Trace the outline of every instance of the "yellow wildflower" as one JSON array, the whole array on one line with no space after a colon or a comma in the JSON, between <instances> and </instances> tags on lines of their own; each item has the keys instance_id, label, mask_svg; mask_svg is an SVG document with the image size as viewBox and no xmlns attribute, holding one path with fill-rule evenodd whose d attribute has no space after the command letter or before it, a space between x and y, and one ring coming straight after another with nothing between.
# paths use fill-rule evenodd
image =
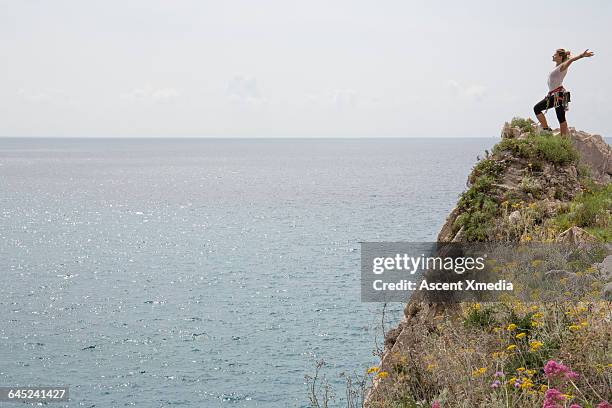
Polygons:
<instances>
[{"instance_id":1,"label":"yellow wildflower","mask_svg":"<svg viewBox=\"0 0 612 408\"><path fill-rule=\"evenodd\" d=\"M368 375L369 374L371 374L379 371L381 367L375 366L372 367L367 370Z\"/></svg>"},{"instance_id":2,"label":"yellow wildflower","mask_svg":"<svg viewBox=\"0 0 612 408\"><path fill-rule=\"evenodd\" d=\"M576 331L580 330L581 326L577 325L571 325L567 328L572 331Z\"/></svg>"},{"instance_id":3,"label":"yellow wildflower","mask_svg":"<svg viewBox=\"0 0 612 408\"><path fill-rule=\"evenodd\" d=\"M513 345L509 345L507 348L507 350L512 351L516 349L517 347L516 345L512 344Z\"/></svg>"},{"instance_id":4,"label":"yellow wildflower","mask_svg":"<svg viewBox=\"0 0 612 408\"><path fill-rule=\"evenodd\" d=\"M526 333L524 332L522 332L518 334L515 337L518 339L524 339L522 338L526 337Z\"/></svg>"},{"instance_id":5,"label":"yellow wildflower","mask_svg":"<svg viewBox=\"0 0 612 408\"><path fill-rule=\"evenodd\" d=\"M517 327L517 325L513 323L509 325L508 324L507 329L509 331L514 331Z\"/></svg>"},{"instance_id":6,"label":"yellow wildflower","mask_svg":"<svg viewBox=\"0 0 612 408\"><path fill-rule=\"evenodd\" d=\"M478 369L473 371L473 375L475 376L479 376L485 374L488 368L482 367Z\"/></svg>"},{"instance_id":7,"label":"yellow wildflower","mask_svg":"<svg viewBox=\"0 0 612 408\"><path fill-rule=\"evenodd\" d=\"M382 371L378 373L377 377L380 378L384 379L385 378L389 376L389 373L385 371Z\"/></svg>"},{"instance_id":8,"label":"yellow wildflower","mask_svg":"<svg viewBox=\"0 0 612 408\"><path fill-rule=\"evenodd\" d=\"M535 340L531 342L530 343L530 351L536 351L542 347L544 345L543 342Z\"/></svg>"},{"instance_id":9,"label":"yellow wildflower","mask_svg":"<svg viewBox=\"0 0 612 408\"><path fill-rule=\"evenodd\" d=\"M525 371L527 369L524 367L520 367L515 370L520 373L521 372Z\"/></svg>"}]
</instances>

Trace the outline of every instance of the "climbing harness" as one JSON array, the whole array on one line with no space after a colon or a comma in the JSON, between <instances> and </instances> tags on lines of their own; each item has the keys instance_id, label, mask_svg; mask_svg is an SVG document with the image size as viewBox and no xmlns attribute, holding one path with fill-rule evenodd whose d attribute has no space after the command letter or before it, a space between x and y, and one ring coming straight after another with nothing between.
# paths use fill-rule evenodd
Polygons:
<instances>
[{"instance_id":1,"label":"climbing harness","mask_svg":"<svg viewBox=\"0 0 612 408\"><path fill-rule=\"evenodd\" d=\"M546 112L551 108L556 108L562 106L565 112L569 110L569 104L571 97L570 92L565 90L563 86L561 86L549 92L546 98ZM552 107L551 104L551 99L552 101Z\"/></svg>"}]
</instances>

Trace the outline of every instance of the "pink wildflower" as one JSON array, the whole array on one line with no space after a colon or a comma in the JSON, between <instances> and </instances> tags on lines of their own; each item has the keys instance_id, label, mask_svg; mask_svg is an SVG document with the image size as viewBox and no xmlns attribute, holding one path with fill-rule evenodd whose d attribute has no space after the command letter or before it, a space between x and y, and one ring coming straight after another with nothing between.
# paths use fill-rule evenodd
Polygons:
<instances>
[{"instance_id":1,"label":"pink wildflower","mask_svg":"<svg viewBox=\"0 0 612 408\"><path fill-rule=\"evenodd\" d=\"M441 405L439 401L434 401L434 404L433 402L432 408L441 408Z\"/></svg>"},{"instance_id":2,"label":"pink wildflower","mask_svg":"<svg viewBox=\"0 0 612 408\"><path fill-rule=\"evenodd\" d=\"M598 404L597 408L612 408L612 404L611 404L606 401L603 401Z\"/></svg>"},{"instance_id":3,"label":"pink wildflower","mask_svg":"<svg viewBox=\"0 0 612 408\"><path fill-rule=\"evenodd\" d=\"M544 367L544 371L546 375L549 379L557 378L562 379L576 380L578 378L578 374L565 365L561 363L557 362L553 360L549 360Z\"/></svg>"},{"instance_id":4,"label":"pink wildflower","mask_svg":"<svg viewBox=\"0 0 612 408\"><path fill-rule=\"evenodd\" d=\"M576 404L572 404L569 408L582 408L580 405Z\"/></svg>"},{"instance_id":5,"label":"pink wildflower","mask_svg":"<svg viewBox=\"0 0 612 408\"><path fill-rule=\"evenodd\" d=\"M557 389L551 388L546 391L545 395L545 399L543 404L543 408L563 408L563 401L565 400L565 396L559 391Z\"/></svg>"}]
</instances>

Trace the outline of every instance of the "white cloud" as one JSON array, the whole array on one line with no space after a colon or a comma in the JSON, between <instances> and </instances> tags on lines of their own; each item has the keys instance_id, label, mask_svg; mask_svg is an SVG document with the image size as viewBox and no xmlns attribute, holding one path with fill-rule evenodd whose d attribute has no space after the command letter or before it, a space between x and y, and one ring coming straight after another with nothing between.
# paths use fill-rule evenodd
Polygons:
<instances>
[{"instance_id":1,"label":"white cloud","mask_svg":"<svg viewBox=\"0 0 612 408\"><path fill-rule=\"evenodd\" d=\"M336 90L334 93L333 98L335 104L338 109L352 108L356 107L358 101L358 97L356 91L349 89L344 89L340 90Z\"/></svg>"},{"instance_id":2,"label":"white cloud","mask_svg":"<svg viewBox=\"0 0 612 408\"><path fill-rule=\"evenodd\" d=\"M373 104L378 102L378 100L374 98L368 98L367 100L360 96L356 90L352 89L334 89L336 90L317 93L312 93L305 95L306 104L313 106L318 106L329 109L347 110L362 107L365 102L369 102Z\"/></svg>"},{"instance_id":3,"label":"white cloud","mask_svg":"<svg viewBox=\"0 0 612 408\"><path fill-rule=\"evenodd\" d=\"M473 101L479 101L483 100L486 96L487 89L485 85L479 84L471 84L467 85L463 84L455 80L451 79L447 83L448 89L451 96L464 98Z\"/></svg>"},{"instance_id":4,"label":"white cloud","mask_svg":"<svg viewBox=\"0 0 612 408\"><path fill-rule=\"evenodd\" d=\"M177 98L181 95L178 90L174 88L154 88L149 85L142 88L136 88L130 91L120 95L120 99L135 103L158 103L167 102Z\"/></svg>"},{"instance_id":5,"label":"white cloud","mask_svg":"<svg viewBox=\"0 0 612 408\"><path fill-rule=\"evenodd\" d=\"M68 99L68 96L65 91L58 89L45 89L37 90L21 88L17 92L18 98L30 103L40 104L41 103L49 103Z\"/></svg>"},{"instance_id":6,"label":"white cloud","mask_svg":"<svg viewBox=\"0 0 612 408\"><path fill-rule=\"evenodd\" d=\"M266 102L265 98L263 98L258 86L256 78L252 77L235 76L227 83L226 94L227 98L233 103L253 105L259 105Z\"/></svg>"}]
</instances>

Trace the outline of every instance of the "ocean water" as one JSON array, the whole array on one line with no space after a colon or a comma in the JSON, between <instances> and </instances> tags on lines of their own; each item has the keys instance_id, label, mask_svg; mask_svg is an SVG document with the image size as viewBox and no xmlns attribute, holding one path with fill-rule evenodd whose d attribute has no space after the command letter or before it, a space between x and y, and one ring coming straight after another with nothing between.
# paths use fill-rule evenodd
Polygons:
<instances>
[{"instance_id":1,"label":"ocean water","mask_svg":"<svg viewBox=\"0 0 612 408\"><path fill-rule=\"evenodd\" d=\"M343 396L341 373L359 373L378 360L371 354L381 337L381 305L359 302L359 241L432 241L465 186L466 177L477 156L495 143L495 139L223 140L164 139L0 139L0 385L70 385L71 407L308 407L304 375L313 373L316 359L326 360L324 373L337 388L339 407ZM402 304L393 304L386 315L389 325L400 320Z\"/></svg>"}]
</instances>

